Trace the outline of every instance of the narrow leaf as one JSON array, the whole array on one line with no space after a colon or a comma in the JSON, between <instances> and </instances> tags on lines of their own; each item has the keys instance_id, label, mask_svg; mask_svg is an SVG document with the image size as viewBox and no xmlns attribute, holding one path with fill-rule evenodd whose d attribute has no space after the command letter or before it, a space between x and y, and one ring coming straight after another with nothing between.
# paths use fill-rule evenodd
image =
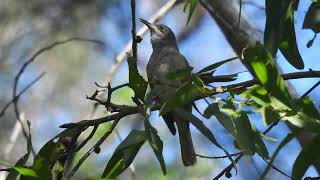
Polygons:
<instances>
[{"instance_id":1,"label":"narrow leaf","mask_svg":"<svg viewBox=\"0 0 320 180\"><path fill-rule=\"evenodd\" d=\"M279 48L281 52L290 64L294 66L295 68L300 69L304 69L304 63L301 56L299 52L298 46L296 42L296 37L294 23L294 11L292 2L291 2L287 10L285 23L283 23L284 29L282 35L281 44L280 42Z\"/></svg>"},{"instance_id":2,"label":"narrow leaf","mask_svg":"<svg viewBox=\"0 0 320 180\"><path fill-rule=\"evenodd\" d=\"M198 0L187 0L186 4L184 6L183 10L185 13L187 9L189 9L188 12L188 16L187 25L188 25L190 21L194 11L198 3Z\"/></svg>"},{"instance_id":3,"label":"narrow leaf","mask_svg":"<svg viewBox=\"0 0 320 180\"><path fill-rule=\"evenodd\" d=\"M115 150L106 167L103 173L101 178L115 178L121 173L128 168L136 156L138 152L144 143L146 139L145 136L145 131L133 130L130 133L124 140Z\"/></svg>"},{"instance_id":4,"label":"narrow leaf","mask_svg":"<svg viewBox=\"0 0 320 180\"><path fill-rule=\"evenodd\" d=\"M265 179L266 176L268 172L271 168L271 166L282 148L292 140L295 136L295 135L291 133L287 135L281 142L276 149L271 158L269 162L267 167L265 169L263 173L261 174L260 179Z\"/></svg>"},{"instance_id":5,"label":"narrow leaf","mask_svg":"<svg viewBox=\"0 0 320 180\"><path fill-rule=\"evenodd\" d=\"M294 163L292 171L292 175L293 179L302 179L302 178L309 167L320 159L320 155L319 151L320 147L320 135L318 135L312 139L311 142L310 142L304 146L302 150L299 154Z\"/></svg>"},{"instance_id":6,"label":"narrow leaf","mask_svg":"<svg viewBox=\"0 0 320 180\"><path fill-rule=\"evenodd\" d=\"M233 57L228 59L217 62L208 66L204 68L195 74L200 74L206 72L214 70L224 64L228 62L230 62L234 60L239 59L238 55L237 57Z\"/></svg>"},{"instance_id":7,"label":"narrow leaf","mask_svg":"<svg viewBox=\"0 0 320 180\"><path fill-rule=\"evenodd\" d=\"M145 127L146 131L147 139L157 158L160 164L163 174L166 175L166 167L162 152L163 152L163 143L158 134L156 129L151 125L148 119L146 119L145 122Z\"/></svg>"},{"instance_id":8,"label":"narrow leaf","mask_svg":"<svg viewBox=\"0 0 320 180\"><path fill-rule=\"evenodd\" d=\"M26 176L37 178L38 178L38 177L37 173L33 170L29 168L17 167L13 168L21 174L21 175Z\"/></svg>"},{"instance_id":9,"label":"narrow leaf","mask_svg":"<svg viewBox=\"0 0 320 180\"><path fill-rule=\"evenodd\" d=\"M234 137L236 137L235 129L233 121L231 117L224 113L220 111L218 104L219 103L215 103L211 104L206 108L204 112L204 116L207 118L210 118L213 114L216 118L225 129Z\"/></svg>"},{"instance_id":10,"label":"narrow leaf","mask_svg":"<svg viewBox=\"0 0 320 180\"><path fill-rule=\"evenodd\" d=\"M135 95L135 97L141 100L143 100L145 96L146 91L148 84L144 79L139 73L137 68L136 63L134 58L130 56L127 60L129 68L129 87L134 91Z\"/></svg>"}]
</instances>

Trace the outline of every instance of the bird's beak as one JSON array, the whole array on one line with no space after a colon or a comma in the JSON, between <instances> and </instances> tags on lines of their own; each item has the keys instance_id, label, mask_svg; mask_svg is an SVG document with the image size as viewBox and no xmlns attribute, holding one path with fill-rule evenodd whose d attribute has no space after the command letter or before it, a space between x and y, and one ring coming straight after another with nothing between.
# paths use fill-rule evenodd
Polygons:
<instances>
[{"instance_id":1,"label":"bird's beak","mask_svg":"<svg viewBox=\"0 0 320 180\"><path fill-rule=\"evenodd\" d=\"M155 25L151 23L144 19L140 18L139 17L139 21L146 25L151 32L155 32L157 29Z\"/></svg>"}]
</instances>

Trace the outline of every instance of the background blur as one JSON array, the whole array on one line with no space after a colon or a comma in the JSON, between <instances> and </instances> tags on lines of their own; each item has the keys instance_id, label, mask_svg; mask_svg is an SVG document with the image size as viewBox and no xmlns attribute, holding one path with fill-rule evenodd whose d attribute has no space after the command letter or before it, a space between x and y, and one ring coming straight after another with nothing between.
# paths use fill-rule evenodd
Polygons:
<instances>
[{"instance_id":1,"label":"background blur","mask_svg":"<svg viewBox=\"0 0 320 180\"><path fill-rule=\"evenodd\" d=\"M24 62L38 50L54 42L72 37L80 37L100 40L104 42L106 46L101 46L86 42L71 42L60 46L44 53L26 70L19 85L20 90L42 72L46 72L45 76L23 95L20 101L20 108L26 119L30 121L33 144L38 151L45 142L61 131L58 126L66 122L77 121L88 118L92 110L92 103L84 96L92 94L96 88L94 82L102 83L104 79L108 76L116 54L120 52L131 38L131 13L129 0L98 0L94 1L80 0L0 0L0 109L10 100L14 78ZM235 56L235 54L211 16L205 10L198 6L188 26L186 26L187 14L183 13L183 4L179 4L164 17L160 22L172 28L178 39L180 49L196 71L214 62ZM158 129L160 136L164 142L164 156L167 164L168 174L163 176L160 167L154 154L148 145L144 145L133 163L135 170L136 179L210 179L230 163L227 159L220 160L198 159L198 164L190 168L183 167L180 156L180 148L178 142L178 138L171 135L160 117L154 112L151 121ZM21 133L15 141L10 140L16 121L11 107L0 120L0 159L13 163L26 152L26 143ZM319 55L319 39L315 40L314 45L310 48L306 48L306 44L313 36L312 30L301 30L303 19L311 1L301 0L295 19L298 45L306 67L316 70L320 70ZM80 169L73 179L89 179L100 176L115 147L120 143L120 138L115 135L105 142L100 154L91 156ZM264 1L243 0L243 12L252 26L256 27L260 39L262 40L265 20ZM239 174L233 179L257 179L267 165L257 157L242 159L239 164ZM292 164L301 148L296 141L292 141L281 152L274 164L287 174L291 174ZM215 119L206 120L202 118L207 126L212 130L220 143L228 149L230 153L237 152L233 147L232 139ZM224 155L221 151L209 143L205 137L193 129L193 134L196 152L200 154L215 156ZM137 17L148 19L167 1L163 0L137 0ZM148 33L138 47L138 65L141 72L145 77L145 67L152 51ZM125 138L132 128L143 128L142 117L131 117L121 120L117 129L121 138ZM318 80L314 79L289 81L297 95L302 94ZM114 77L110 77L113 86L127 82L128 78L127 64L125 60ZM235 61L220 68L215 74L229 74L246 70L241 63ZM132 103L130 98L133 93L130 89L125 88L118 91L113 97L114 102L127 104ZM282 139L288 130L285 125L281 124L270 132L269 136L278 140ZM297 72L294 68L285 61L282 56L278 54L277 62L284 72ZM272 169L268 175L268 179L288 179ZM261 131L265 128L260 119L260 115L253 114L252 119ZM320 103L320 90L310 93L318 108ZM271 154L279 143L275 141L265 141ZM240 73L237 82L250 79L249 73ZM128 169L119 179L134 179L132 174ZM99 138L109 125L105 125L100 128L95 138ZM101 107L92 118L106 115ZM201 111L207 106L205 102L197 101L197 105ZM310 168L307 174L311 176L317 176L315 169ZM143 26L140 22L136 24L138 29ZM12 150L7 148L12 145Z\"/></svg>"}]
</instances>

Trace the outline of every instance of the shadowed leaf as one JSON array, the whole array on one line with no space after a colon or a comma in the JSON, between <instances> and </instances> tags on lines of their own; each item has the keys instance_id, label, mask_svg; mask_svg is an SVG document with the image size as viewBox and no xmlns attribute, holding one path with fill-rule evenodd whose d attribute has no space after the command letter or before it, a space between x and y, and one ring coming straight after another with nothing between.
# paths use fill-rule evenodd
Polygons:
<instances>
[{"instance_id":1,"label":"shadowed leaf","mask_svg":"<svg viewBox=\"0 0 320 180\"><path fill-rule=\"evenodd\" d=\"M296 159L294 163L292 171L292 175L293 179L302 179L302 178L309 167L317 161L320 160L320 155L319 151L320 147L320 135L318 135L312 139L309 143L304 146Z\"/></svg>"},{"instance_id":2,"label":"shadowed leaf","mask_svg":"<svg viewBox=\"0 0 320 180\"><path fill-rule=\"evenodd\" d=\"M166 167L162 152L163 150L163 143L158 134L156 129L153 127L151 125L148 119L146 119L145 122L146 135L147 139L155 154L161 166L162 171L165 176L166 174Z\"/></svg>"},{"instance_id":3,"label":"shadowed leaf","mask_svg":"<svg viewBox=\"0 0 320 180\"><path fill-rule=\"evenodd\" d=\"M126 169L128 168L136 156L138 152L146 140L145 133L145 131L141 131L133 129L130 133L124 140L115 150L106 167L101 177L102 178L115 178Z\"/></svg>"},{"instance_id":4,"label":"shadowed leaf","mask_svg":"<svg viewBox=\"0 0 320 180\"><path fill-rule=\"evenodd\" d=\"M145 95L148 84L144 79L139 73L137 68L136 63L134 58L130 56L127 60L129 68L129 87L134 91L135 95L135 97L141 100L144 100Z\"/></svg>"}]
</instances>

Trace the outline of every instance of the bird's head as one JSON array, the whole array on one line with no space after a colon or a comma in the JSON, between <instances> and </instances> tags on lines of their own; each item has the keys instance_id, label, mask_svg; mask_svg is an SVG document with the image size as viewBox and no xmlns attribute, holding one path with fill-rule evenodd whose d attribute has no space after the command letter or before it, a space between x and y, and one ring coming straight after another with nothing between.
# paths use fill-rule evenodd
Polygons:
<instances>
[{"instance_id":1,"label":"bird's head","mask_svg":"<svg viewBox=\"0 0 320 180\"><path fill-rule=\"evenodd\" d=\"M168 26L161 24L153 24L145 20L140 18L139 21L146 25L150 31L151 35L151 42L154 47L157 46L155 47L159 46L172 45L176 46L176 40L175 36L173 32Z\"/></svg>"}]
</instances>

